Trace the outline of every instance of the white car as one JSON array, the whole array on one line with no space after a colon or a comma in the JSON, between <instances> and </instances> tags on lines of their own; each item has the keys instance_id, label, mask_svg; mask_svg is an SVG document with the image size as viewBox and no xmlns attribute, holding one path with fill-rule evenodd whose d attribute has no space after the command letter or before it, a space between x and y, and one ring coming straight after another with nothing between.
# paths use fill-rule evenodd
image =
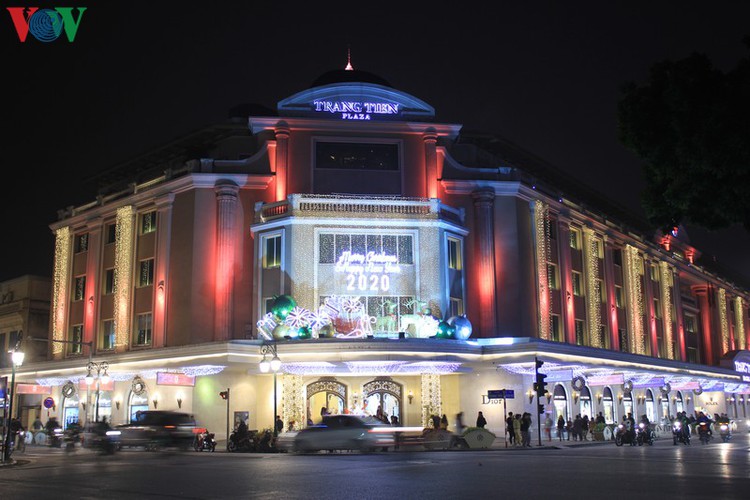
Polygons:
<instances>
[{"instance_id":1,"label":"white car","mask_svg":"<svg viewBox=\"0 0 750 500\"><path fill-rule=\"evenodd\" d=\"M379 451L395 445L394 428L376 420L352 415L330 415L324 416L321 423L306 428L296 433L293 438L292 450L296 452L309 452L326 450Z\"/></svg>"}]
</instances>

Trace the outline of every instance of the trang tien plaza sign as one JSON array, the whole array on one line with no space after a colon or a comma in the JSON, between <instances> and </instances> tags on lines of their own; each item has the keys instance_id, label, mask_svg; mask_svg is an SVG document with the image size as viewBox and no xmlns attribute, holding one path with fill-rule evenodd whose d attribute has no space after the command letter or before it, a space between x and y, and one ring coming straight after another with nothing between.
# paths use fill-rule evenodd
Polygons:
<instances>
[{"instance_id":1,"label":"trang tien plaza sign","mask_svg":"<svg viewBox=\"0 0 750 500\"><path fill-rule=\"evenodd\" d=\"M371 115L376 115L389 116L398 115L400 110L400 104L396 103L365 102L355 101L331 101L317 100L313 102L313 111L334 114L340 114L340 118L344 120L371 120Z\"/></svg>"}]
</instances>

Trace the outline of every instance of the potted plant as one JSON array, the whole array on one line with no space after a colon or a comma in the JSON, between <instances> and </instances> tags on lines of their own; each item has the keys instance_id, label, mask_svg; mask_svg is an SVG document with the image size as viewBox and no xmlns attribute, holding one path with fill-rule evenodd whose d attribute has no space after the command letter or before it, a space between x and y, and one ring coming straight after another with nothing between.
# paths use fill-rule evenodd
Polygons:
<instances>
[{"instance_id":1,"label":"potted plant","mask_svg":"<svg viewBox=\"0 0 750 500\"><path fill-rule=\"evenodd\" d=\"M486 429L477 427L467 427L462 436L464 440L470 449L485 449L490 447L496 438L496 435Z\"/></svg>"}]
</instances>

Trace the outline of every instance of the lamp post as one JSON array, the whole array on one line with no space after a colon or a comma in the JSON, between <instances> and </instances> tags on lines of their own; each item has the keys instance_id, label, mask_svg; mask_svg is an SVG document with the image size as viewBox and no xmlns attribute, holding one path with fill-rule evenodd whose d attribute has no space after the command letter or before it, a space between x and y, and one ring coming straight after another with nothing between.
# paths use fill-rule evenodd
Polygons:
<instances>
[{"instance_id":1,"label":"lamp post","mask_svg":"<svg viewBox=\"0 0 750 500\"><path fill-rule=\"evenodd\" d=\"M274 437L278 436L278 432L276 426L277 404L277 373L281 367L282 363L277 354L276 344L261 344L260 351L264 358L260 361L259 366L261 373L273 372L274 393L273 397L274 401L273 410L273 424L272 428Z\"/></svg>"},{"instance_id":2,"label":"lamp post","mask_svg":"<svg viewBox=\"0 0 750 500\"><path fill-rule=\"evenodd\" d=\"M95 422L99 422L99 408L100 386L100 382L106 384L111 380L107 372L109 366L107 361L103 361L98 363L90 361L87 367L88 372L85 378L88 389L96 379L96 392L95 415ZM96 371L96 377L95 379L92 373L94 371Z\"/></svg>"},{"instance_id":3,"label":"lamp post","mask_svg":"<svg viewBox=\"0 0 750 500\"><path fill-rule=\"evenodd\" d=\"M10 460L10 448L12 440L12 431L10 423L12 422L13 408L13 400L15 397L15 380L16 366L21 366L25 357L25 353L19 350L22 334L20 332L18 340L14 348L11 352L12 362L11 382L6 392L6 397L9 401L8 422L6 426L6 430L5 443L3 449L3 462L6 462Z\"/></svg>"}]
</instances>

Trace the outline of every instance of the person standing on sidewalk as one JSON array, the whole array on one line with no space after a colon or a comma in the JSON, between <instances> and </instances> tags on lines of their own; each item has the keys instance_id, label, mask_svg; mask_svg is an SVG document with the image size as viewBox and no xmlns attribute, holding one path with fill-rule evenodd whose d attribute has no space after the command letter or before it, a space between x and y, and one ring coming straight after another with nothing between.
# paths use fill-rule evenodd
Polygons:
<instances>
[{"instance_id":1,"label":"person standing on sidewalk","mask_svg":"<svg viewBox=\"0 0 750 500\"><path fill-rule=\"evenodd\" d=\"M479 411L478 414L476 422L476 427L481 428L485 428L487 422L484 416L482 411Z\"/></svg>"},{"instance_id":2,"label":"person standing on sidewalk","mask_svg":"<svg viewBox=\"0 0 750 500\"><path fill-rule=\"evenodd\" d=\"M544 424L545 426L545 431L548 441L551 441L551 430L553 426L553 422L550 414L548 413L547 412L546 417Z\"/></svg>"},{"instance_id":3,"label":"person standing on sidewalk","mask_svg":"<svg viewBox=\"0 0 750 500\"><path fill-rule=\"evenodd\" d=\"M559 440L562 441L563 439L563 435L565 428L565 421L562 415L563 414L560 414L557 421L557 428Z\"/></svg>"},{"instance_id":4,"label":"person standing on sidewalk","mask_svg":"<svg viewBox=\"0 0 750 500\"><path fill-rule=\"evenodd\" d=\"M509 440L510 445L514 445L515 441L514 424L514 419L513 412L509 412L506 421L506 431L509 436L508 440Z\"/></svg>"},{"instance_id":5,"label":"person standing on sidewalk","mask_svg":"<svg viewBox=\"0 0 750 500\"><path fill-rule=\"evenodd\" d=\"M530 428L532 423L531 414L525 411L521 419L520 427L522 438L522 447L531 447L530 442Z\"/></svg>"},{"instance_id":6,"label":"person standing on sidewalk","mask_svg":"<svg viewBox=\"0 0 750 500\"><path fill-rule=\"evenodd\" d=\"M515 441L515 446L518 447L522 446L521 422L522 415L519 413L516 414L513 422L513 426Z\"/></svg>"}]
</instances>

